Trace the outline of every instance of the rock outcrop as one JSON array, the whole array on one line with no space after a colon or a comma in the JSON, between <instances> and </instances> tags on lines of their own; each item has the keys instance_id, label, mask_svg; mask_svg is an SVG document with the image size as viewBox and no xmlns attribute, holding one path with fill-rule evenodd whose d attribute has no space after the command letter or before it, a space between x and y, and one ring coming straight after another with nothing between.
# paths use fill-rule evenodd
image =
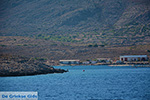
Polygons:
<instances>
[{"instance_id":1,"label":"rock outcrop","mask_svg":"<svg viewBox=\"0 0 150 100\"><path fill-rule=\"evenodd\" d=\"M49 66L43 63L43 61L32 59L34 58L29 59L29 58L11 55L7 55L1 54L0 57L0 75L1 77L10 76L20 76L35 75L42 74L57 73L63 73L68 71L61 69L56 69L51 66Z\"/></svg>"}]
</instances>

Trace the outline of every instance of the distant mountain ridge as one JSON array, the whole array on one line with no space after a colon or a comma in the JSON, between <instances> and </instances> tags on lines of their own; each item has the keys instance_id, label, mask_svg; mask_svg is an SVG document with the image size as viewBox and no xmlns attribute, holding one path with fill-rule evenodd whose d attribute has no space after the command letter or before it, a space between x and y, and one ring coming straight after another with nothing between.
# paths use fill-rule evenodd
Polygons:
<instances>
[{"instance_id":1,"label":"distant mountain ridge","mask_svg":"<svg viewBox=\"0 0 150 100\"><path fill-rule=\"evenodd\" d=\"M3 36L36 36L39 38L51 39L52 40L70 42L80 42L91 43L108 44L108 45L115 44L132 44L130 45L139 44L146 44L150 41L149 37L150 37L150 0L18 0L0 0L0 35Z\"/></svg>"}]
</instances>

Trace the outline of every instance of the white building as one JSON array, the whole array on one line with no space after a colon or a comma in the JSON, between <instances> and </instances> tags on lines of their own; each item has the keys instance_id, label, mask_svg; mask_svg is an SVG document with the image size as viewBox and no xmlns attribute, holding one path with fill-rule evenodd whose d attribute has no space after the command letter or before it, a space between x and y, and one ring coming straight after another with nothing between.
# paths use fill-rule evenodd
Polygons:
<instances>
[{"instance_id":1,"label":"white building","mask_svg":"<svg viewBox=\"0 0 150 100\"><path fill-rule=\"evenodd\" d=\"M91 61L91 64L96 64L98 62L96 61Z\"/></svg>"},{"instance_id":2,"label":"white building","mask_svg":"<svg viewBox=\"0 0 150 100\"><path fill-rule=\"evenodd\" d=\"M111 61L111 59L109 58L97 58L97 61L101 62L105 62L106 63Z\"/></svg>"},{"instance_id":3,"label":"white building","mask_svg":"<svg viewBox=\"0 0 150 100\"><path fill-rule=\"evenodd\" d=\"M86 65L91 63L88 61L84 61L86 62L83 62L81 63Z\"/></svg>"},{"instance_id":4,"label":"white building","mask_svg":"<svg viewBox=\"0 0 150 100\"><path fill-rule=\"evenodd\" d=\"M60 64L79 64L80 62L80 60L60 60L60 62L59 60Z\"/></svg>"},{"instance_id":5,"label":"white building","mask_svg":"<svg viewBox=\"0 0 150 100\"><path fill-rule=\"evenodd\" d=\"M148 59L147 55L123 55L125 56L120 56L120 61L147 61Z\"/></svg>"}]
</instances>

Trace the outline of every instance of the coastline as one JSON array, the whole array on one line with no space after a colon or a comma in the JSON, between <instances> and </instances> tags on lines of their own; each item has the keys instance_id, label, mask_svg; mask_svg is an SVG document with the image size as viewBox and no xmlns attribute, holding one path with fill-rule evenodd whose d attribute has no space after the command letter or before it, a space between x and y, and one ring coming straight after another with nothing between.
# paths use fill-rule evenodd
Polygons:
<instances>
[{"instance_id":1,"label":"coastline","mask_svg":"<svg viewBox=\"0 0 150 100\"><path fill-rule=\"evenodd\" d=\"M107 65L110 66L135 66L133 64L129 65L131 64L118 64L116 65Z\"/></svg>"},{"instance_id":2,"label":"coastline","mask_svg":"<svg viewBox=\"0 0 150 100\"><path fill-rule=\"evenodd\" d=\"M69 72L67 70L61 69L56 69L52 70L48 70L35 72L30 73L30 72L23 73L21 72L12 72L4 73L0 73L0 77L11 77L24 76L29 76L38 75L47 74L60 73Z\"/></svg>"},{"instance_id":3,"label":"coastline","mask_svg":"<svg viewBox=\"0 0 150 100\"><path fill-rule=\"evenodd\" d=\"M0 57L0 77L4 77L21 76L26 76L37 75L44 74L61 73L68 72L68 70L60 69L56 69L49 64L49 65L45 63L46 62L42 59L29 58L16 55L5 54L1 54ZM88 65L86 66L92 65L96 66L105 65L112 67L125 66L139 67L150 67L150 64L141 62L142 63L135 63L131 62L133 63L124 63L120 64L114 63L109 64L105 63L88 64L62 64L58 66L80 66L84 65L84 66Z\"/></svg>"},{"instance_id":4,"label":"coastline","mask_svg":"<svg viewBox=\"0 0 150 100\"><path fill-rule=\"evenodd\" d=\"M32 59L30 57L30 59L26 57L23 57L15 55L7 55L1 54L0 57L0 77L15 76L26 76L45 74L60 73L68 72L68 70L60 69L56 69L54 68L50 65L46 65L43 61Z\"/></svg>"},{"instance_id":5,"label":"coastline","mask_svg":"<svg viewBox=\"0 0 150 100\"><path fill-rule=\"evenodd\" d=\"M67 64L61 65L63 64L57 66L99 66L103 65L112 66L117 66L115 67L120 66L126 66L139 67L150 67L150 64L85 64L87 65L83 64L70 64L72 65Z\"/></svg>"}]
</instances>

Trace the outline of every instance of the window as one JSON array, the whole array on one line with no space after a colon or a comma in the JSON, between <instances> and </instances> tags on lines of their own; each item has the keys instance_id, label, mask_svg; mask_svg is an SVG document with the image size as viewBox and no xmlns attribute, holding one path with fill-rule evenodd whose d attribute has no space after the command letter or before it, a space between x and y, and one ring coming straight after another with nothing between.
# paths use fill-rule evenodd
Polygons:
<instances>
[{"instance_id":1,"label":"window","mask_svg":"<svg viewBox=\"0 0 150 100\"><path fill-rule=\"evenodd\" d=\"M123 61L123 58L121 58L121 61Z\"/></svg>"},{"instance_id":2,"label":"window","mask_svg":"<svg viewBox=\"0 0 150 100\"><path fill-rule=\"evenodd\" d=\"M146 59L144 58L142 58L141 61L146 61Z\"/></svg>"}]
</instances>

